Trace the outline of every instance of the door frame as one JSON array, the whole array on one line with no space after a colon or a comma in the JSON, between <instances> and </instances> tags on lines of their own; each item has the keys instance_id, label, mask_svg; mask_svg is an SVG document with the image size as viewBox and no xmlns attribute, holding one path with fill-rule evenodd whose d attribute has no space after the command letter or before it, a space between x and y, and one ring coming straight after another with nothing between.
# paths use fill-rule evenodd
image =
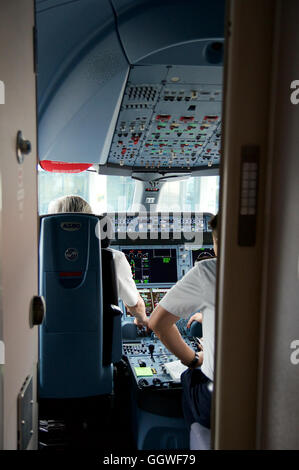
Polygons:
<instances>
[{"instance_id":1,"label":"door frame","mask_svg":"<svg viewBox=\"0 0 299 470\"><path fill-rule=\"evenodd\" d=\"M225 29L226 33L226 57L224 71L224 93L221 176L219 247L216 308L216 344L213 428L213 448L218 449L255 449L257 432L258 380L260 336L260 324L264 235L266 222L265 205L265 189L267 177L269 120L273 40L273 27L276 3L271 0L228 0ZM255 217L242 217L244 182L241 188L241 176L245 170L243 164L250 155L257 164L258 170L258 191L256 197Z\"/></svg>"}]
</instances>

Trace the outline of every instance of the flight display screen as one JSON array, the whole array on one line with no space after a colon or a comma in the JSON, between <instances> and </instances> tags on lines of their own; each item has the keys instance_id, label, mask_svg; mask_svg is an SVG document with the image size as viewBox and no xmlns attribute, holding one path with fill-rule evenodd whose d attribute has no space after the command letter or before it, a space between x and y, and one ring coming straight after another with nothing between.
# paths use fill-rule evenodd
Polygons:
<instances>
[{"instance_id":1,"label":"flight display screen","mask_svg":"<svg viewBox=\"0 0 299 470\"><path fill-rule=\"evenodd\" d=\"M153 310L153 305L151 289L139 289L138 291L140 295L144 301L145 305L146 315L149 316Z\"/></svg>"},{"instance_id":2,"label":"flight display screen","mask_svg":"<svg viewBox=\"0 0 299 470\"><path fill-rule=\"evenodd\" d=\"M206 259L210 259L215 257L215 254L213 248L201 248L197 250L192 250L192 259L193 265L197 262Z\"/></svg>"},{"instance_id":3,"label":"flight display screen","mask_svg":"<svg viewBox=\"0 0 299 470\"><path fill-rule=\"evenodd\" d=\"M137 290L144 301L145 305L146 313L147 316L151 316L150 315L154 309L162 299L169 290L169 288L142 288ZM126 315L132 316L128 311Z\"/></svg>"},{"instance_id":4,"label":"flight display screen","mask_svg":"<svg viewBox=\"0 0 299 470\"><path fill-rule=\"evenodd\" d=\"M136 284L165 283L175 283L177 280L177 268L176 249L164 248L166 249L160 248L157 249L153 248L149 248L147 249L124 249L122 250L126 257L131 267L133 278Z\"/></svg>"},{"instance_id":5,"label":"flight display screen","mask_svg":"<svg viewBox=\"0 0 299 470\"><path fill-rule=\"evenodd\" d=\"M153 307L155 308L165 295L169 290L169 289L158 288L154 288L152 289Z\"/></svg>"}]
</instances>

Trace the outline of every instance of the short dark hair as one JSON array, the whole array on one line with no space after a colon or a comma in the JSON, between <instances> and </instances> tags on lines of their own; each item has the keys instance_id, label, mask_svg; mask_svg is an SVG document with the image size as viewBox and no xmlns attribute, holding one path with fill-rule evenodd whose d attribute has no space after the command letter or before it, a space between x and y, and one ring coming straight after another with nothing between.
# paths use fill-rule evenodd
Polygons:
<instances>
[{"instance_id":1,"label":"short dark hair","mask_svg":"<svg viewBox=\"0 0 299 470\"><path fill-rule=\"evenodd\" d=\"M218 222L218 214L217 214L211 218L209 222L210 227L212 230L213 234L217 234Z\"/></svg>"}]
</instances>

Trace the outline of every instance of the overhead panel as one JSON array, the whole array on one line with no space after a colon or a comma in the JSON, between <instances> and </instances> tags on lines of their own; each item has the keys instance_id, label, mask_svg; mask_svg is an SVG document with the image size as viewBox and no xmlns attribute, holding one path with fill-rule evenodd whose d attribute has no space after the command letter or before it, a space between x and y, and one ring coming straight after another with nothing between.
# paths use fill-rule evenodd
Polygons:
<instances>
[{"instance_id":1,"label":"overhead panel","mask_svg":"<svg viewBox=\"0 0 299 470\"><path fill-rule=\"evenodd\" d=\"M109 166L128 167L136 170L140 169L157 170L191 170L218 167L220 159L221 115L222 95L222 67L216 66L164 66L136 66L131 68L124 94L107 162Z\"/></svg>"}]
</instances>

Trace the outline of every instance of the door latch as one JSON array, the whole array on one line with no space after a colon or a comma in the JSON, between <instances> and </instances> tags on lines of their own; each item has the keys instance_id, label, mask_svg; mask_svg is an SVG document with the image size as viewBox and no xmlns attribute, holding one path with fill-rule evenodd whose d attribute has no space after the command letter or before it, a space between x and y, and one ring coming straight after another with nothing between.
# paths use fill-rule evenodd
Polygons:
<instances>
[{"instance_id":1,"label":"door latch","mask_svg":"<svg viewBox=\"0 0 299 470\"><path fill-rule=\"evenodd\" d=\"M16 146L16 153L17 159L19 164L22 164L26 155L30 154L32 150L31 142L28 140L23 139L22 132L18 131L17 135Z\"/></svg>"},{"instance_id":2,"label":"door latch","mask_svg":"<svg viewBox=\"0 0 299 470\"><path fill-rule=\"evenodd\" d=\"M30 327L32 328L36 325L41 325L45 316L46 310L46 306L44 298L41 296L33 296L30 304L29 319L30 323Z\"/></svg>"}]
</instances>

